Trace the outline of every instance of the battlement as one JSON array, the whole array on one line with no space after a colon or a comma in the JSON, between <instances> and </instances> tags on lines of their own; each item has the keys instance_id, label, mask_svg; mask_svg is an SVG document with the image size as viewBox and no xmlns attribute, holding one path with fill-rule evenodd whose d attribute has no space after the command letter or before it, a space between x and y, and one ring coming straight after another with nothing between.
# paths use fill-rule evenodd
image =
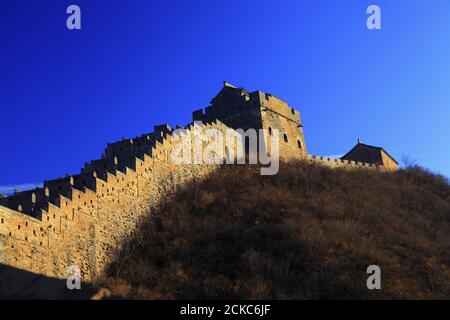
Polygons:
<instances>
[{"instance_id":1,"label":"battlement","mask_svg":"<svg viewBox=\"0 0 450 320\"><path fill-rule=\"evenodd\" d=\"M138 142L150 152L142 152L142 148L123 149L119 157L114 155L115 148L108 145L104 158L87 163L79 174L45 181L43 188L16 193L9 197L1 198L0 215L0 263L2 263L47 275L65 277L66 267L72 264L80 265L84 279L91 279L105 267L125 235L133 230L141 218L146 215L179 186L200 178L219 167L218 165L175 165L171 163L170 153L174 145L173 139L177 138L168 126L158 126L157 132L136 138L122 140L113 146L136 146ZM230 129L218 120L201 124L203 129L214 128L224 131ZM193 125L189 124L184 130L184 134L192 134ZM130 152L125 155L124 150Z\"/></svg>"},{"instance_id":2,"label":"battlement","mask_svg":"<svg viewBox=\"0 0 450 320\"><path fill-rule=\"evenodd\" d=\"M248 92L242 88L237 88L227 83L226 82L224 87L215 98L211 100L211 105L203 109L199 109L193 112L193 120L206 122L216 119L220 120L225 119L224 123L235 129L239 128L246 129L246 126L238 126L231 124L226 123L235 117L235 120L248 120L252 117L260 118L261 111L266 111L273 112L289 120L301 125L300 112L289 106L288 103L276 97L271 94L260 91Z\"/></svg>"},{"instance_id":3,"label":"battlement","mask_svg":"<svg viewBox=\"0 0 450 320\"><path fill-rule=\"evenodd\" d=\"M108 144L100 158L84 164L79 173L45 181L42 188L17 192L10 196L0 195L0 263L51 276L66 278L66 266L79 265L84 279L92 279L104 270L125 238L138 226L142 218L152 213L159 204L182 186L201 179L220 167L220 165L203 164L179 165L172 163L171 155L181 135L194 135L195 125L205 130L211 128L223 131L238 129L267 129L272 136L273 129L279 130L280 156L286 159L307 159L312 162L332 167L379 169L395 168L395 160L381 148L359 144L342 159L325 158L307 154L300 114L281 99L260 91L249 93L245 89L226 84L205 110L198 110L193 113L193 122L184 127L177 125L178 132L167 124L156 125L153 132ZM356 162L353 157L373 159L373 162ZM202 137L204 145L208 140Z\"/></svg>"},{"instance_id":4,"label":"battlement","mask_svg":"<svg viewBox=\"0 0 450 320\"><path fill-rule=\"evenodd\" d=\"M332 157L326 157L314 155L308 155L308 160L311 162L334 168L338 167L351 168L357 168L378 169L383 169L383 167L377 164L374 164L354 161L341 159Z\"/></svg>"}]
</instances>

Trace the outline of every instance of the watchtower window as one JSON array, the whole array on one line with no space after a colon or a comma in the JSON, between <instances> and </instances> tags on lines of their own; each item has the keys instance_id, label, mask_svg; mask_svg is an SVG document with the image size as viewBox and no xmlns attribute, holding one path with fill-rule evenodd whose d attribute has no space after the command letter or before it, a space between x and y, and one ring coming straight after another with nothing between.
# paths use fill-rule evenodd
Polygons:
<instances>
[{"instance_id":1,"label":"watchtower window","mask_svg":"<svg viewBox=\"0 0 450 320\"><path fill-rule=\"evenodd\" d=\"M301 141L299 140L297 141L298 147L298 148L302 148Z\"/></svg>"},{"instance_id":2,"label":"watchtower window","mask_svg":"<svg viewBox=\"0 0 450 320\"><path fill-rule=\"evenodd\" d=\"M4 223L4 219L2 217L1 222L3 225Z\"/></svg>"},{"instance_id":3,"label":"watchtower window","mask_svg":"<svg viewBox=\"0 0 450 320\"><path fill-rule=\"evenodd\" d=\"M295 114L295 109L293 108L291 108L291 112L294 116Z\"/></svg>"},{"instance_id":4,"label":"watchtower window","mask_svg":"<svg viewBox=\"0 0 450 320\"><path fill-rule=\"evenodd\" d=\"M269 130L269 135L272 135L272 129L270 126L268 130Z\"/></svg>"},{"instance_id":5,"label":"watchtower window","mask_svg":"<svg viewBox=\"0 0 450 320\"><path fill-rule=\"evenodd\" d=\"M287 134L284 134L284 140L287 144L288 141L288 137Z\"/></svg>"}]
</instances>

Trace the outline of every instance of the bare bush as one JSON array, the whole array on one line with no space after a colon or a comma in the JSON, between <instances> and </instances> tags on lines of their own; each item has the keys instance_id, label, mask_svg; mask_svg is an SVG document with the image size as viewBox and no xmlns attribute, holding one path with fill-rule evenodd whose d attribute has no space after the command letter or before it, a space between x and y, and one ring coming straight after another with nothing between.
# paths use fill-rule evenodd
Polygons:
<instances>
[{"instance_id":1,"label":"bare bush","mask_svg":"<svg viewBox=\"0 0 450 320\"><path fill-rule=\"evenodd\" d=\"M401 160L403 167L407 169L413 168L417 166L418 164L418 160L409 155L405 154L403 156L402 154Z\"/></svg>"}]
</instances>

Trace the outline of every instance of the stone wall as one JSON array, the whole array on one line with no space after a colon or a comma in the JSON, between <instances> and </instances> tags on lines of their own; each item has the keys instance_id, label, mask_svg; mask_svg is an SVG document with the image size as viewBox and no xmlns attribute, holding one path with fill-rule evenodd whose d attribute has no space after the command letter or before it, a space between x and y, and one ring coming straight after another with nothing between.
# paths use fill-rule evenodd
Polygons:
<instances>
[{"instance_id":1,"label":"stone wall","mask_svg":"<svg viewBox=\"0 0 450 320\"><path fill-rule=\"evenodd\" d=\"M306 144L303 131L303 127L300 116L300 112L290 107L287 103L280 99L268 94L264 94L261 99L262 128L271 131L276 128L279 132L280 157L288 159L297 158L307 158L307 153Z\"/></svg>"},{"instance_id":2,"label":"stone wall","mask_svg":"<svg viewBox=\"0 0 450 320\"><path fill-rule=\"evenodd\" d=\"M128 158L123 154L115 155L109 145L102 160L94 161L84 167L81 175L67 177L54 182L46 182L47 187L36 192L47 196L48 201L45 209L39 209L39 214L32 212L39 218L0 206L0 263L45 275L63 278L67 276L67 267L71 265L79 265L84 280L94 279L108 265L125 238L134 231L141 218L147 216L169 195L174 193L178 187L203 178L218 167L217 165L176 165L172 163L170 155L174 145L175 135L165 133L154 145L149 153L135 153L129 148ZM23 197L19 194L11 199L20 199L25 202L17 205L22 211L33 206L32 201L37 201L36 193L29 198L28 193ZM203 129L214 128L224 131L228 128L222 123L216 121L211 123L202 125ZM185 134L192 134L192 127L188 126ZM24 200L29 199L30 203Z\"/></svg>"},{"instance_id":3,"label":"stone wall","mask_svg":"<svg viewBox=\"0 0 450 320\"><path fill-rule=\"evenodd\" d=\"M398 163L393 160L390 156L389 157L383 149L381 152L383 166L388 170L390 171L394 171L398 170Z\"/></svg>"},{"instance_id":4,"label":"stone wall","mask_svg":"<svg viewBox=\"0 0 450 320\"><path fill-rule=\"evenodd\" d=\"M171 154L181 134L191 136L195 131L192 124L185 128L184 133L175 132L167 125L156 126L154 132L131 139L126 139L108 145L100 159L86 163L79 174L43 182L45 187L23 192L17 192L12 196L0 199L0 263L48 276L67 278L67 267L73 265L80 267L84 281L93 279L107 267L127 237L132 235L142 218L152 214L162 201L174 194L178 188L203 178L218 168L219 164L188 164L178 165L172 162ZM308 156L299 112L280 99L259 91L249 93L242 89L226 85L208 108L194 112L194 121L200 120L201 129L216 128L224 133L231 129L279 129L280 158L287 160L300 158L331 167L386 169L381 166L351 161L313 156ZM223 156L229 152L224 145ZM207 139L201 137L204 144L208 143ZM236 148L233 153L237 156Z\"/></svg>"},{"instance_id":5,"label":"stone wall","mask_svg":"<svg viewBox=\"0 0 450 320\"><path fill-rule=\"evenodd\" d=\"M314 163L333 168L342 168L340 167L351 169L365 168L369 169L378 170L387 170L387 168L379 165L368 163L358 162L340 159L338 158L308 155L307 160Z\"/></svg>"},{"instance_id":6,"label":"stone wall","mask_svg":"<svg viewBox=\"0 0 450 320\"><path fill-rule=\"evenodd\" d=\"M270 133L276 128L279 132L279 140L280 158L290 159L307 157L307 150L299 111L291 107L284 101L270 94L259 91L248 93L245 89L232 87L225 85L221 92L212 101L212 105L206 108L198 110L193 113L194 120L203 121L210 121L217 119L234 129L240 129L244 130L251 129L266 129ZM269 145L266 140L265 144L268 151Z\"/></svg>"}]
</instances>

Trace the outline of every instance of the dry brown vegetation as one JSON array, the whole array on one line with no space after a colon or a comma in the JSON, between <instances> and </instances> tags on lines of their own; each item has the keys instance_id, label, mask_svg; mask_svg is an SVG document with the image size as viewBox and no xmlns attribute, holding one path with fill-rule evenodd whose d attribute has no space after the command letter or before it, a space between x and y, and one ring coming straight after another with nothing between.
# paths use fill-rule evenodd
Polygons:
<instances>
[{"instance_id":1,"label":"dry brown vegetation","mask_svg":"<svg viewBox=\"0 0 450 320\"><path fill-rule=\"evenodd\" d=\"M126 245L126 250L133 249L125 264L121 260L110 266L111 273L99 282L110 287L114 293L130 298L159 299L235 299L411 299L450 298L450 187L447 179L417 167L413 167L393 173L370 172L363 170L353 171L330 169L302 162L283 164L277 176L259 176L259 169L254 166L226 166L201 182L191 185L162 206L158 213L145 221L138 232L139 236ZM366 268L373 264L380 265L382 272L382 290L368 290Z\"/></svg>"}]
</instances>

